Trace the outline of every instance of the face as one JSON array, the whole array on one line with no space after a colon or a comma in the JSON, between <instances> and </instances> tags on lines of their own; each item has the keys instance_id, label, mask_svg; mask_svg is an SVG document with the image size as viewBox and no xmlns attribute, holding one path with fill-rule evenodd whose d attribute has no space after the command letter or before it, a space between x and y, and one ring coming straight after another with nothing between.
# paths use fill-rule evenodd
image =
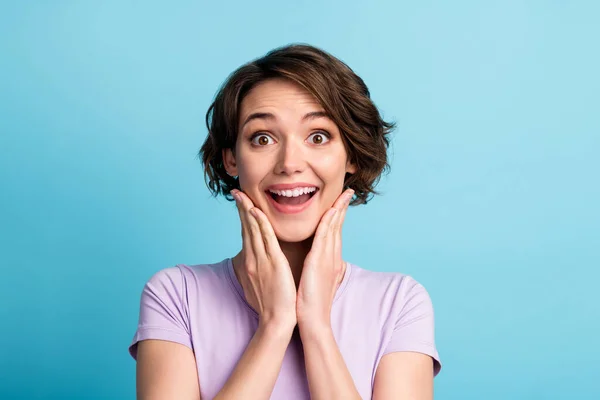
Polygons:
<instances>
[{"instance_id":1,"label":"face","mask_svg":"<svg viewBox=\"0 0 600 400\"><path fill-rule=\"evenodd\" d=\"M287 242L300 242L313 235L323 214L330 208L343 190L345 173L355 173L355 167L349 163L340 132L336 124L328 118L323 108L312 95L296 84L283 79L272 79L263 82L252 89L242 100L235 157L230 149L224 150L223 157L226 170L231 175L238 175L241 189L269 219L279 240Z\"/></svg>"}]
</instances>

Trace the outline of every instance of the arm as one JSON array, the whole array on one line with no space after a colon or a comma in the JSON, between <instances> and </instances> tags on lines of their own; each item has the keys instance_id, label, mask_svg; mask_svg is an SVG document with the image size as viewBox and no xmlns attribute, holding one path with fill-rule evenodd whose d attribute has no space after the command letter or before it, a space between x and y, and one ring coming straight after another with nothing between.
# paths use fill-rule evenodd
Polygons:
<instances>
[{"instance_id":1,"label":"arm","mask_svg":"<svg viewBox=\"0 0 600 400\"><path fill-rule=\"evenodd\" d=\"M136 385L137 399L144 400L179 399L200 400L200 396L196 363L192 349L182 344L164 340L149 339L140 341L137 348Z\"/></svg>"},{"instance_id":2,"label":"arm","mask_svg":"<svg viewBox=\"0 0 600 400\"><path fill-rule=\"evenodd\" d=\"M424 287L410 277L405 277L397 295L399 311L390 340L378 365L373 386L373 400L399 399L414 400L433 400L433 386L434 377L440 370L439 356L435 347L434 332L434 315L432 302Z\"/></svg>"},{"instance_id":3,"label":"arm","mask_svg":"<svg viewBox=\"0 0 600 400\"><path fill-rule=\"evenodd\" d=\"M225 385L217 395L214 400L237 399L269 399L273 389L283 361L284 356L292 335L294 326L275 324L267 324L259 323L259 327Z\"/></svg>"},{"instance_id":4,"label":"arm","mask_svg":"<svg viewBox=\"0 0 600 400\"><path fill-rule=\"evenodd\" d=\"M242 191L232 191L239 213L242 224L243 247L239 261L243 272L239 276L240 282L247 300L259 316L258 329L225 385L216 396L216 400L243 399L269 399L280 371L283 360L297 321L295 313L296 291L293 276L287 260L280 247L273 229L264 213L253 206L252 201Z\"/></svg>"},{"instance_id":5,"label":"arm","mask_svg":"<svg viewBox=\"0 0 600 400\"><path fill-rule=\"evenodd\" d=\"M392 399L421 400L433 400L433 365L432 358L425 354L413 352L396 352L385 355L381 360L377 369L373 390L373 400L388 400Z\"/></svg>"},{"instance_id":6,"label":"arm","mask_svg":"<svg viewBox=\"0 0 600 400\"><path fill-rule=\"evenodd\" d=\"M145 285L141 296L138 328L129 349L130 353L136 361L136 384L137 398L143 400L182 399L191 400L200 400L200 394L195 360L189 330L188 311L181 297L185 289L183 271L176 266L162 270L154 274Z\"/></svg>"},{"instance_id":7,"label":"arm","mask_svg":"<svg viewBox=\"0 0 600 400\"><path fill-rule=\"evenodd\" d=\"M295 307L296 293L293 276L286 258L279 247L276 236L265 215L257 209L254 213L252 202L241 192L235 192L235 197L242 222L243 238L241 285L250 304L259 314L258 328L230 376L215 398L219 400L230 399L269 399L271 395L296 323ZM135 343L148 339L162 339L151 345L144 345L145 356L138 362L138 385L141 399L200 399L197 371L190 338L189 311L183 298L185 286L179 269L168 269L155 275L145 287L142 296L139 327L130 350L135 359Z\"/></svg>"},{"instance_id":8,"label":"arm","mask_svg":"<svg viewBox=\"0 0 600 400\"><path fill-rule=\"evenodd\" d=\"M302 339L304 346L307 375L312 399L361 399L342 357L331 330L324 331L320 334L304 335ZM380 362L376 374L373 390L373 400L390 400L394 399L407 400L433 400L433 365L432 358L425 354L413 352L396 352L385 355Z\"/></svg>"},{"instance_id":9,"label":"arm","mask_svg":"<svg viewBox=\"0 0 600 400\"><path fill-rule=\"evenodd\" d=\"M201 400L195 357L192 350L182 344L162 340L143 340L138 344L137 375L137 398L141 400L168 399L180 399ZM292 336L293 329L282 325L270 324L260 324L258 329L249 344L230 377L215 398L216 400L235 399L269 399L279 373L286 349Z\"/></svg>"},{"instance_id":10,"label":"arm","mask_svg":"<svg viewBox=\"0 0 600 400\"><path fill-rule=\"evenodd\" d=\"M345 363L335 339L331 327L316 329L304 329L300 326L300 334L304 348L305 362L310 393L313 400L326 399L343 399L348 400L361 398L355 386L351 375Z\"/></svg>"},{"instance_id":11,"label":"arm","mask_svg":"<svg viewBox=\"0 0 600 400\"><path fill-rule=\"evenodd\" d=\"M297 317L300 334L304 348L305 363L311 399L323 400L338 399L351 400L361 398L336 342L331 324L331 310L334 297L346 270L341 255L341 226L348 206L354 192L346 189L338 198L333 207L324 214L315 233L311 249L305 260L298 291L297 310Z\"/></svg>"}]
</instances>

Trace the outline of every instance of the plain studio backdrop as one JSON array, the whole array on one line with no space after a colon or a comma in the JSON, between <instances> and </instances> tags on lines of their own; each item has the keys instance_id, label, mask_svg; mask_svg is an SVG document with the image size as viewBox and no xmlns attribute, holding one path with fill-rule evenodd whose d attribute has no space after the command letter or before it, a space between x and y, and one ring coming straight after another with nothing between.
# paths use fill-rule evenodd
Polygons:
<instances>
[{"instance_id":1,"label":"plain studio backdrop","mask_svg":"<svg viewBox=\"0 0 600 400\"><path fill-rule=\"evenodd\" d=\"M354 1L162 2L116 1L4 1L0 7L0 339L0 399L134 399L136 365L127 350L136 328L142 286L155 271L180 263L210 263L234 255L241 245L238 217L232 202L210 198L196 154L206 135L204 114L220 84L235 68L275 47L296 41L324 48L350 65L366 82L384 117L398 122L390 151L392 171L379 185L382 195L348 212L344 230L344 257L366 269L409 273L428 289L435 307L437 344L444 367L435 381L436 400L600 399L600 234L600 122L600 3L593 1Z\"/></svg>"}]
</instances>

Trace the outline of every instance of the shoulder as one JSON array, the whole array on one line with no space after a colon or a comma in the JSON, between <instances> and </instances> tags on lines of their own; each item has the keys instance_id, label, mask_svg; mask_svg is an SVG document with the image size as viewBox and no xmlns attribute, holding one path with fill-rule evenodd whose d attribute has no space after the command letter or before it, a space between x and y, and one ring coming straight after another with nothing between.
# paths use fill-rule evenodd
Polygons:
<instances>
[{"instance_id":1,"label":"shoulder","mask_svg":"<svg viewBox=\"0 0 600 400\"><path fill-rule=\"evenodd\" d=\"M347 290L346 301L350 303L360 303L362 307L370 307L382 317L392 317L391 320L398 320L412 310L427 313L433 313L431 299L428 292L422 284L410 275L399 272L385 272L373 271L352 265L352 275Z\"/></svg>"},{"instance_id":2,"label":"shoulder","mask_svg":"<svg viewBox=\"0 0 600 400\"><path fill-rule=\"evenodd\" d=\"M146 286L160 286L180 290L187 286L205 281L215 281L227 279L227 259L220 262L208 264L198 264L194 265L180 264L164 268L153 273L146 283Z\"/></svg>"},{"instance_id":3,"label":"shoulder","mask_svg":"<svg viewBox=\"0 0 600 400\"><path fill-rule=\"evenodd\" d=\"M415 292L426 291L422 284L410 275L399 272L384 272L368 270L352 264L352 269L351 284L355 290L364 291L368 291L373 294L379 293L383 295L390 295L402 297Z\"/></svg>"},{"instance_id":4,"label":"shoulder","mask_svg":"<svg viewBox=\"0 0 600 400\"><path fill-rule=\"evenodd\" d=\"M191 347L190 334L193 327L194 317L197 313L199 305L210 307L223 299L223 284L218 285L223 279L222 263L189 266L184 264L180 264L162 269L154 273L146 282L141 293L138 328L130 349L131 354L135 359L136 346L137 342L146 339L160 339L174 341Z\"/></svg>"},{"instance_id":5,"label":"shoulder","mask_svg":"<svg viewBox=\"0 0 600 400\"><path fill-rule=\"evenodd\" d=\"M188 305L198 303L200 297L204 303L213 298L223 298L223 291L230 291L230 280L227 269L227 259L220 262L209 264L198 264L194 265L180 264L164 268L152 274L145 284L142 293L142 302L151 301L157 301L173 303L178 303L187 309Z\"/></svg>"},{"instance_id":6,"label":"shoulder","mask_svg":"<svg viewBox=\"0 0 600 400\"><path fill-rule=\"evenodd\" d=\"M420 282L410 275L398 272L375 272L356 267L353 272L356 272L354 284L358 290L352 295L353 301L369 306L372 312L379 320L382 331L382 338L384 345L383 355L400 352L412 352L421 353L431 356L434 361L434 376L438 373L441 367L440 359L435 344L435 326L433 305L429 293ZM396 357L404 358L411 357L404 354Z\"/></svg>"}]
</instances>

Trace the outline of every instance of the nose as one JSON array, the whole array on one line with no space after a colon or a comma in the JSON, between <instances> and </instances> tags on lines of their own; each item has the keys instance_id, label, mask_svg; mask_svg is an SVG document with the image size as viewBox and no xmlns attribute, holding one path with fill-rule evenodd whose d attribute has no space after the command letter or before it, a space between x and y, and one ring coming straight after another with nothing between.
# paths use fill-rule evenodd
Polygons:
<instances>
[{"instance_id":1,"label":"nose","mask_svg":"<svg viewBox=\"0 0 600 400\"><path fill-rule=\"evenodd\" d=\"M287 175L292 175L296 173L303 172L306 166L306 161L304 152L301 144L295 142L295 140L286 140L279 149L278 159L275 168L275 173Z\"/></svg>"}]
</instances>

